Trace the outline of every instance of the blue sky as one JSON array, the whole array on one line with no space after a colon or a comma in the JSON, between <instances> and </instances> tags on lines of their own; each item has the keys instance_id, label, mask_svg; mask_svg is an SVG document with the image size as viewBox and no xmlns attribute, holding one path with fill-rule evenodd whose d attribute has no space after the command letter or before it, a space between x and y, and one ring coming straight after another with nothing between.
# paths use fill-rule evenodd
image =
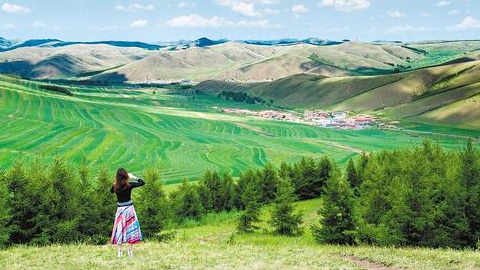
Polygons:
<instances>
[{"instance_id":1,"label":"blue sky","mask_svg":"<svg viewBox=\"0 0 480 270\"><path fill-rule=\"evenodd\" d=\"M267 39L315 37L334 40L348 39L362 41L385 40L401 40L406 41L444 39L480 39L480 0L176 0L76 0L72 1L60 0L0 0L0 36L10 39L55 38L72 41L115 40L136 40L148 42L169 41L184 39L192 40L204 36L215 39L225 38L234 40L243 39Z\"/></svg>"}]
</instances>

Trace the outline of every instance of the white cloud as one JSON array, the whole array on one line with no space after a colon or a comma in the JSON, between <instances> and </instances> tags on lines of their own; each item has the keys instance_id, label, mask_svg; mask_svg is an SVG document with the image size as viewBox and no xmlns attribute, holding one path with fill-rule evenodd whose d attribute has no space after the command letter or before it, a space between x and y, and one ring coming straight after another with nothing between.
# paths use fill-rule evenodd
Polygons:
<instances>
[{"instance_id":1,"label":"white cloud","mask_svg":"<svg viewBox=\"0 0 480 270\"><path fill-rule=\"evenodd\" d=\"M27 7L16 5L17 4L4 3L2 6L2 11L8 13L13 14L17 14L24 15L30 13L31 9Z\"/></svg>"},{"instance_id":2,"label":"white cloud","mask_svg":"<svg viewBox=\"0 0 480 270\"><path fill-rule=\"evenodd\" d=\"M388 11L387 15L392 18L401 18L405 17L406 14L400 11L396 10L397 11Z\"/></svg>"},{"instance_id":3,"label":"white cloud","mask_svg":"<svg viewBox=\"0 0 480 270\"><path fill-rule=\"evenodd\" d=\"M435 30L435 29L424 27L426 26L417 26L417 27L409 25L405 25L401 26L395 26L386 30L385 32L388 33L394 33L413 32L422 32L431 31Z\"/></svg>"},{"instance_id":4,"label":"white cloud","mask_svg":"<svg viewBox=\"0 0 480 270\"><path fill-rule=\"evenodd\" d=\"M448 15L452 16L455 15L456 15L460 13L458 10L454 9L450 11L449 10Z\"/></svg>"},{"instance_id":5,"label":"white cloud","mask_svg":"<svg viewBox=\"0 0 480 270\"><path fill-rule=\"evenodd\" d=\"M430 17L432 16L428 13L421 13L420 16L425 17Z\"/></svg>"},{"instance_id":6,"label":"white cloud","mask_svg":"<svg viewBox=\"0 0 480 270\"><path fill-rule=\"evenodd\" d=\"M236 23L235 22L235 26L239 27L252 28L265 28L270 27L269 22L268 20L254 20L246 21L248 20L243 20Z\"/></svg>"},{"instance_id":7,"label":"white cloud","mask_svg":"<svg viewBox=\"0 0 480 270\"><path fill-rule=\"evenodd\" d=\"M437 3L437 6L440 7L445 7L450 5L451 3L448 1L441 1Z\"/></svg>"},{"instance_id":8,"label":"white cloud","mask_svg":"<svg viewBox=\"0 0 480 270\"><path fill-rule=\"evenodd\" d=\"M226 6L230 8L233 11L242 15L250 17L255 17L262 16L260 12L256 10L255 5L253 2L240 1L234 0L216 0L217 3L222 6Z\"/></svg>"},{"instance_id":9,"label":"white cloud","mask_svg":"<svg viewBox=\"0 0 480 270\"><path fill-rule=\"evenodd\" d=\"M132 28L142 28L146 26L147 26L148 22L147 20L136 20L132 22L129 27Z\"/></svg>"},{"instance_id":10,"label":"white cloud","mask_svg":"<svg viewBox=\"0 0 480 270\"><path fill-rule=\"evenodd\" d=\"M151 11L155 9L154 5L150 4L146 5L143 5L138 3L134 3L127 6L121 5L119 5L115 6L115 10L122 11L132 12L139 11Z\"/></svg>"},{"instance_id":11,"label":"white cloud","mask_svg":"<svg viewBox=\"0 0 480 270\"><path fill-rule=\"evenodd\" d=\"M476 19L470 16L468 16L460 23L454 26L447 28L448 30L453 31L462 31L471 29L475 29L480 28L480 22Z\"/></svg>"},{"instance_id":12,"label":"white cloud","mask_svg":"<svg viewBox=\"0 0 480 270\"><path fill-rule=\"evenodd\" d=\"M210 18L206 18L195 14L189 15L184 15L170 19L164 25L165 27L176 28L221 28L234 27L253 28L257 28L280 27L277 25L271 25L268 20L243 20L235 22L235 21L228 20L222 17L215 16Z\"/></svg>"},{"instance_id":13,"label":"white cloud","mask_svg":"<svg viewBox=\"0 0 480 270\"><path fill-rule=\"evenodd\" d=\"M218 5L228 7L233 11L242 15L249 17L260 17L263 15L276 15L280 14L280 10L276 8L264 8L266 9L257 8L257 6L272 5L278 4L281 0L214 0Z\"/></svg>"},{"instance_id":14,"label":"white cloud","mask_svg":"<svg viewBox=\"0 0 480 270\"><path fill-rule=\"evenodd\" d=\"M233 22L229 21L224 18L215 16L211 18L205 18L195 14L190 15L184 15L170 19L165 24L165 26L175 28L198 28L196 27L203 28L207 27L210 28L218 28L233 24Z\"/></svg>"},{"instance_id":15,"label":"white cloud","mask_svg":"<svg viewBox=\"0 0 480 270\"><path fill-rule=\"evenodd\" d=\"M301 15L299 14L308 13L309 9L306 7L302 4L297 4L293 6L292 7L291 9L294 16L298 18Z\"/></svg>"},{"instance_id":16,"label":"white cloud","mask_svg":"<svg viewBox=\"0 0 480 270\"><path fill-rule=\"evenodd\" d=\"M43 23L44 22L36 21L32 23L32 27L35 28L44 28L47 26Z\"/></svg>"},{"instance_id":17,"label":"white cloud","mask_svg":"<svg viewBox=\"0 0 480 270\"><path fill-rule=\"evenodd\" d=\"M192 8L196 6L196 3L194 2L183 2L179 3L178 7L181 8Z\"/></svg>"},{"instance_id":18,"label":"white cloud","mask_svg":"<svg viewBox=\"0 0 480 270\"><path fill-rule=\"evenodd\" d=\"M336 10L341 11L347 12L355 10L359 10L368 8L372 5L371 4L369 0L323 0L319 5L319 7L334 7Z\"/></svg>"}]
</instances>

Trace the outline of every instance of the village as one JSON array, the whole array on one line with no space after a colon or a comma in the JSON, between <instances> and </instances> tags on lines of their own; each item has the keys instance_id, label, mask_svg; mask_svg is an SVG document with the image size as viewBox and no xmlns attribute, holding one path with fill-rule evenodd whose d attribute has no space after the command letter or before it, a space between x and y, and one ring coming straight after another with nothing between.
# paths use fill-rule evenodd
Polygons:
<instances>
[{"instance_id":1,"label":"village","mask_svg":"<svg viewBox=\"0 0 480 270\"><path fill-rule=\"evenodd\" d=\"M293 112L285 112L273 110L254 111L246 109L226 108L219 111L230 114L237 114L253 116L269 119L310 125L327 128L350 129L364 129L369 128L392 129L396 129L398 122L391 122L387 123L382 121L375 116L367 114L356 114L346 111L333 111L315 110L311 111L307 110L302 113L304 114Z\"/></svg>"}]
</instances>

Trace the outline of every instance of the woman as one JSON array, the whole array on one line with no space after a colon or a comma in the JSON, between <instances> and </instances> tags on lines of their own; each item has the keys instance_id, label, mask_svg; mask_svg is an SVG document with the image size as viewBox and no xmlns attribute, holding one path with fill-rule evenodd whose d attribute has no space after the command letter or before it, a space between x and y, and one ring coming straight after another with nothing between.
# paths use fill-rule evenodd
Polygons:
<instances>
[{"instance_id":1,"label":"woman","mask_svg":"<svg viewBox=\"0 0 480 270\"><path fill-rule=\"evenodd\" d=\"M133 188L143 186L145 182L132 174L128 174L126 170L122 168L117 170L116 179L111 188L111 193L115 193L117 197L117 209L111 239L111 244L118 246L118 257L123 256L122 244L127 243L129 244L128 249L128 255L133 257L132 245L139 243L142 239L142 236L137 216L131 198L131 192ZM129 178L136 180L135 182L129 182Z\"/></svg>"}]
</instances>

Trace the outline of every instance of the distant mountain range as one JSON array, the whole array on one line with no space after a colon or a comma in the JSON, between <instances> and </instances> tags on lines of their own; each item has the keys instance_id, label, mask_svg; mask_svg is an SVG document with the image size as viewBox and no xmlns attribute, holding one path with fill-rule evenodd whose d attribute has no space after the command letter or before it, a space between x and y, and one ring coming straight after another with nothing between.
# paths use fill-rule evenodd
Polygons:
<instances>
[{"instance_id":1,"label":"distant mountain range","mask_svg":"<svg viewBox=\"0 0 480 270\"><path fill-rule=\"evenodd\" d=\"M93 45L104 44L119 47L133 47L151 50L158 50L165 47L172 46L189 46L204 47L216 45L231 41L226 39L214 40L204 37L198 39L194 41L189 41L183 40L172 42L147 43L134 41L101 41L87 42L65 41L54 39L34 39L18 42L20 41L12 41L0 37L0 52L8 51L24 47L35 47L39 46L46 47L60 47L79 44L88 45ZM327 45L333 45L340 44L347 41L331 41L314 38L304 39L305 40L291 39L267 40L240 40L235 42L242 42L248 44L274 46L282 45L305 44L320 45L318 46Z\"/></svg>"},{"instance_id":2,"label":"distant mountain range","mask_svg":"<svg viewBox=\"0 0 480 270\"><path fill-rule=\"evenodd\" d=\"M157 50L163 48L163 46L153 44L149 44L141 42L119 41L109 41L87 42L69 42L63 41L56 39L34 39L21 42L13 42L0 37L0 52L11 51L19 48L30 47L62 47L66 46L79 44L88 45L92 45L103 44L110 45L118 47L135 47L150 50Z\"/></svg>"},{"instance_id":3,"label":"distant mountain range","mask_svg":"<svg viewBox=\"0 0 480 270\"><path fill-rule=\"evenodd\" d=\"M33 79L54 79L83 80L107 82L162 82L219 80L241 82L262 82L275 80L298 74L319 75L329 77L390 74L443 64L455 61L476 60L476 55L469 55L480 49L480 41L441 41L413 43L383 42L366 43L343 40L338 42L313 38L301 40L294 39L230 41L226 40L213 40L203 37L194 41L183 41L153 44L130 41L67 42L56 39L39 39L20 42L0 39L0 73L17 75Z\"/></svg>"}]
</instances>

